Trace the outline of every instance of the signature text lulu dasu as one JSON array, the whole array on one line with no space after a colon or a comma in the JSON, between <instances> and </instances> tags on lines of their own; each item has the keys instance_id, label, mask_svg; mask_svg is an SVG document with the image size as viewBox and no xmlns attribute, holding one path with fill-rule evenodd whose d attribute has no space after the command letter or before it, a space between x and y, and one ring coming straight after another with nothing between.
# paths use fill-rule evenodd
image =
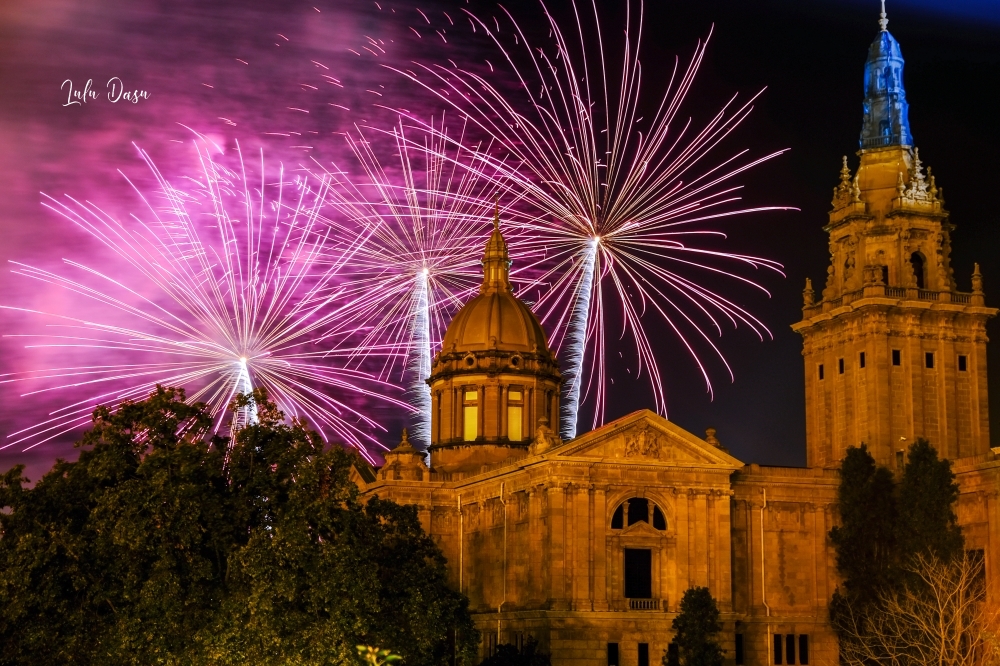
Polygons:
<instances>
[{"instance_id":1,"label":"signature text lulu dasu","mask_svg":"<svg viewBox=\"0 0 1000 666\"><path fill-rule=\"evenodd\" d=\"M106 85L108 102L116 103L123 101L128 101L134 104L150 98L150 93L146 91L137 89L130 91L126 89L121 79L116 76L108 80ZM65 79L59 89L67 91L66 101L62 106L80 105L98 99L98 93L92 89L93 83L92 78L88 80L82 89L75 87L71 79Z\"/></svg>"}]
</instances>

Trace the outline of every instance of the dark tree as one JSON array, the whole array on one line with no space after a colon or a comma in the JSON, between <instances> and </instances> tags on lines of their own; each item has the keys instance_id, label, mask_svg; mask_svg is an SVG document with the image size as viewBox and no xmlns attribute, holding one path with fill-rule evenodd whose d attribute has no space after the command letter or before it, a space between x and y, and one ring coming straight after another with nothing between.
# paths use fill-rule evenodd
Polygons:
<instances>
[{"instance_id":1,"label":"dark tree","mask_svg":"<svg viewBox=\"0 0 1000 666\"><path fill-rule=\"evenodd\" d=\"M891 471L877 465L865 446L848 448L840 471L841 479L838 491L838 508L842 524L831 529L830 537L835 547L837 568L844 580L844 593L863 601L874 599L880 589L893 584L898 575L896 541L898 517L894 480Z\"/></svg>"},{"instance_id":2,"label":"dark tree","mask_svg":"<svg viewBox=\"0 0 1000 666\"><path fill-rule=\"evenodd\" d=\"M964 541L953 506L958 497L959 491L949 460L939 458L937 452L926 439L918 439L909 449L903 474L898 487L899 508L897 539L901 556L907 560L903 565L908 565L910 560L921 555L949 561L962 555L964 550Z\"/></svg>"},{"instance_id":3,"label":"dark tree","mask_svg":"<svg viewBox=\"0 0 1000 666\"><path fill-rule=\"evenodd\" d=\"M534 638L529 636L520 649L514 644L499 644L494 655L483 661L479 666L550 666L550 659L548 655L539 651L537 642Z\"/></svg>"},{"instance_id":4,"label":"dark tree","mask_svg":"<svg viewBox=\"0 0 1000 666\"><path fill-rule=\"evenodd\" d=\"M880 627L879 621L885 614L885 601L903 595L918 595L932 592L919 575L915 575L914 562L937 560L948 563L963 555L964 543L953 507L959 493L949 461L939 459L936 451L926 440L920 439L911 446L900 482L896 484L889 469L876 465L865 446L849 448L842 466L838 498L841 525L833 528L829 534L836 549L838 571L844 579L843 588L835 591L830 606L831 622L840 639L842 655L858 653L857 647L867 644L867 633Z\"/></svg>"},{"instance_id":5,"label":"dark tree","mask_svg":"<svg viewBox=\"0 0 1000 666\"><path fill-rule=\"evenodd\" d=\"M682 597L679 615L672 621L672 628L675 634L670 647L664 652L662 663L666 666L677 664L681 666L721 666L723 662L723 651L717 636L722 629L719 610L715 601L707 587L695 587L687 590Z\"/></svg>"},{"instance_id":6,"label":"dark tree","mask_svg":"<svg viewBox=\"0 0 1000 666\"><path fill-rule=\"evenodd\" d=\"M356 659L356 644L386 645L412 665L449 664L449 630L456 630L458 655L470 663L478 640L464 597L445 586L445 559L420 526L414 510L376 499L362 505L348 476L355 457L339 448L325 450L320 437L299 422L288 423L262 392L253 395L260 421L240 431L227 452L227 441L204 439L213 421L201 405L185 405L181 391L160 388L146 401L124 405L116 412L98 408L77 463L60 462L31 489L17 467L0 478L0 664L346 663Z\"/></svg>"},{"instance_id":7,"label":"dark tree","mask_svg":"<svg viewBox=\"0 0 1000 666\"><path fill-rule=\"evenodd\" d=\"M201 407L183 404L183 392L159 388L147 401L124 405L115 414L103 407L95 410L92 429L84 437L78 463L60 461L30 490L17 467L0 478L0 530L0 663L169 663L193 647L191 637L208 622L219 605L226 559L231 547L233 526L226 520L225 491L221 455L202 438L212 421Z\"/></svg>"}]
</instances>

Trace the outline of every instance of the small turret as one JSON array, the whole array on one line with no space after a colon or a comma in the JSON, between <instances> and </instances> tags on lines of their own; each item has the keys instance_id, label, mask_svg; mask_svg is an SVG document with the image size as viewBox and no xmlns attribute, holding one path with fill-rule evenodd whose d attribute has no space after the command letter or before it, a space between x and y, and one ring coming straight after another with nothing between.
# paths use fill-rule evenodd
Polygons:
<instances>
[{"instance_id":1,"label":"small turret","mask_svg":"<svg viewBox=\"0 0 1000 666\"><path fill-rule=\"evenodd\" d=\"M429 470L426 464L425 454L413 448L408 439L408 431L404 428L402 432L401 442L392 450L385 454L385 463L379 472L379 478L386 480L400 480L423 481L429 479Z\"/></svg>"}]
</instances>

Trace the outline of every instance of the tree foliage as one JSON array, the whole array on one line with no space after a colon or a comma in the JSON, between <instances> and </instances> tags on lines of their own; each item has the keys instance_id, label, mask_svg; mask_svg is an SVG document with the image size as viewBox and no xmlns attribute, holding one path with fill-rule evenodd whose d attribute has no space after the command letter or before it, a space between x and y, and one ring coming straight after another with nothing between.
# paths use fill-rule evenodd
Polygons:
<instances>
[{"instance_id":1,"label":"tree foliage","mask_svg":"<svg viewBox=\"0 0 1000 666\"><path fill-rule=\"evenodd\" d=\"M670 666L675 657L679 666L721 666L723 662L723 651L717 636L722 629L719 610L715 601L707 587L694 587L685 591L680 604L680 612L671 624L675 634L671 644L675 649L668 648L663 655L662 662L665 666Z\"/></svg>"},{"instance_id":2,"label":"tree foliage","mask_svg":"<svg viewBox=\"0 0 1000 666\"><path fill-rule=\"evenodd\" d=\"M843 578L846 593L868 600L880 589L891 584L896 573L897 544L896 539L898 521L894 478L889 470L877 465L865 446L848 448L840 473L841 481L838 490L838 507L842 524L834 527L829 534L836 551L836 563L838 571Z\"/></svg>"},{"instance_id":3,"label":"tree foliage","mask_svg":"<svg viewBox=\"0 0 1000 666\"><path fill-rule=\"evenodd\" d=\"M964 542L953 506L958 498L959 490L949 459L939 459L936 451L925 439L918 439L910 448L907 455L907 462L898 488L899 514L897 537L900 552L905 559L923 556L947 561L963 555Z\"/></svg>"},{"instance_id":4,"label":"tree foliage","mask_svg":"<svg viewBox=\"0 0 1000 666\"><path fill-rule=\"evenodd\" d=\"M949 461L940 459L936 451L926 440L918 439L909 449L906 462L898 483L889 469L877 465L865 446L848 448L842 467L837 501L842 524L831 529L830 536L836 550L836 564L844 584L835 591L830 606L831 621L839 636L842 656L868 649L869 642L859 642L864 632L882 628L889 601L907 597L912 601L922 594L933 596L934 591L922 573L931 561L941 567L957 566L964 558L964 542L953 507L959 493Z\"/></svg>"},{"instance_id":5,"label":"tree foliage","mask_svg":"<svg viewBox=\"0 0 1000 666\"><path fill-rule=\"evenodd\" d=\"M77 462L60 461L32 488L17 467L0 478L0 664L345 663L357 660L356 645L391 645L408 665L448 663L448 630L457 631L459 656L471 661L477 640L464 597L445 586L445 558L421 528L414 509L375 498L363 505L349 476L355 457L339 448L326 449L319 435L297 420L289 424L262 392L241 398L257 402L258 422L239 431L232 442L205 437L213 423L202 405L186 405L180 390L160 388L145 401L124 405L115 412L98 408Z\"/></svg>"}]
</instances>

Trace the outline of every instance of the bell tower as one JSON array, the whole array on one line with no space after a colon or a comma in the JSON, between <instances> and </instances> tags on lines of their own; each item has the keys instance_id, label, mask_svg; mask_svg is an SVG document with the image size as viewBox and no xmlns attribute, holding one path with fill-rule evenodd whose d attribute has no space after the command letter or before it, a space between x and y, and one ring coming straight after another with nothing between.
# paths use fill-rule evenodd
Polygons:
<instances>
[{"instance_id":1,"label":"bell tower","mask_svg":"<svg viewBox=\"0 0 1000 666\"><path fill-rule=\"evenodd\" d=\"M985 324L998 310L986 307L978 265L973 272L970 292L958 291L950 260L952 226L942 193L929 167L925 169L910 133L900 45L888 31L884 3L879 32L869 50L864 76L865 96L858 168L853 174L845 156L827 225L831 260L822 294L816 295L808 279L804 293L803 319L791 328L802 335L806 394L807 466L836 467L848 448L865 442L878 462L893 467L902 463L900 453L918 436L928 439L943 457L954 459L989 451Z\"/></svg>"}]
</instances>

